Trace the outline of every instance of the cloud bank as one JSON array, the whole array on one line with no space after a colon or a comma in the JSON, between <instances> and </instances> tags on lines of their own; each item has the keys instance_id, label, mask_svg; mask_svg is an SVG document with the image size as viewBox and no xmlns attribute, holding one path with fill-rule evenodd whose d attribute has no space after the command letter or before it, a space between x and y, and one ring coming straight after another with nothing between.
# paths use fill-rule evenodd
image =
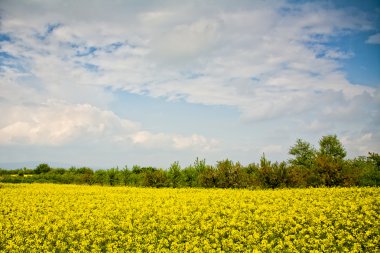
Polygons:
<instances>
[{"instance_id":1,"label":"cloud bank","mask_svg":"<svg viewBox=\"0 0 380 253\"><path fill-rule=\"evenodd\" d=\"M283 133L292 137L298 133L313 140L325 133L336 133L343 137L352 155L379 150L380 137L378 133L379 99L378 87L349 82L341 61L355 57L355 52L343 50L332 43L338 38L349 37L361 32L374 32L374 25L364 12L350 8L335 8L332 4L312 2L297 4L281 1L241 1L233 4L227 1L178 3L174 1L148 2L120 1L96 2L58 1L36 2L4 1L1 8L0 101L3 117L0 121L0 145L24 144L29 145L74 145L79 142L94 143L122 143L127 151L138 145L147 149L190 150L198 149L206 152L219 152L216 157L229 153L228 141L188 130L189 134L150 131L140 123L117 115L111 106L117 92L124 92L167 100L207 106L224 106L236 109L239 114L240 124L254 126L264 124L268 130L261 135L271 135L281 124ZM289 143L279 143L267 139L258 142L261 147L251 146L250 151L281 152ZM365 43L378 44L378 34L373 34ZM256 134L246 138L256 140L260 137Z\"/></svg>"}]
</instances>

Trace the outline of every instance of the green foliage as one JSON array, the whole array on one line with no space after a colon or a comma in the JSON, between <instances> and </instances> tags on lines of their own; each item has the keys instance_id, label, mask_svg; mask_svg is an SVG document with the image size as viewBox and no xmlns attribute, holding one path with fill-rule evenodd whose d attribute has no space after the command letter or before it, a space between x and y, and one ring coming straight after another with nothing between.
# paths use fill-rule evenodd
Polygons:
<instances>
[{"instance_id":1,"label":"green foliage","mask_svg":"<svg viewBox=\"0 0 380 253\"><path fill-rule=\"evenodd\" d=\"M132 168L132 173L134 174L138 174L142 173L142 170L140 166L136 165L135 164Z\"/></svg>"},{"instance_id":2,"label":"green foliage","mask_svg":"<svg viewBox=\"0 0 380 253\"><path fill-rule=\"evenodd\" d=\"M143 186L150 187L156 187L158 188L167 186L167 176L165 172L161 169L158 170L151 167L150 168L154 169L152 170L150 169L145 171L144 175Z\"/></svg>"},{"instance_id":3,"label":"green foliage","mask_svg":"<svg viewBox=\"0 0 380 253\"><path fill-rule=\"evenodd\" d=\"M119 177L118 179L119 172L118 168L112 168L106 171L107 173L108 184L112 186L116 185L117 183L118 185L118 181Z\"/></svg>"},{"instance_id":4,"label":"green foliage","mask_svg":"<svg viewBox=\"0 0 380 253\"><path fill-rule=\"evenodd\" d=\"M128 166L125 166L123 170L120 171L121 175L121 181L124 186L128 185L129 184L130 184L131 175L132 173L128 168Z\"/></svg>"},{"instance_id":5,"label":"green foliage","mask_svg":"<svg viewBox=\"0 0 380 253\"><path fill-rule=\"evenodd\" d=\"M66 173L66 170L63 168L52 168L50 172L49 173L53 174L62 175Z\"/></svg>"},{"instance_id":6,"label":"green foliage","mask_svg":"<svg viewBox=\"0 0 380 253\"><path fill-rule=\"evenodd\" d=\"M263 187L268 188L273 188L284 187L288 186L290 180L289 179L289 171L286 163L284 162L279 163L277 162L273 163L266 158L264 153L260 160L260 166L258 172L258 177Z\"/></svg>"},{"instance_id":7,"label":"green foliage","mask_svg":"<svg viewBox=\"0 0 380 253\"><path fill-rule=\"evenodd\" d=\"M0 182L21 183L46 182L68 184L106 185L115 186L119 185L130 186L161 187L190 187L247 188L251 189L258 188L307 187L313 187L326 186L330 187L341 186L380 186L380 155L376 153L369 153L368 157L363 156L345 160L346 152L342 144L335 134L321 137L318 151L309 143L300 139L289 150L289 154L293 157L287 162L271 162L263 153L259 164L252 163L245 166L228 159L217 162L215 166L207 165L205 159L201 160L197 157L194 163L182 169L178 161L171 164L168 170L159 169L152 167L141 167L135 164L131 170L126 166L121 170L117 168L105 169L95 171L87 167L65 169L61 168L52 168L46 164L40 164L33 170L25 168L14 170L0 169Z\"/></svg>"},{"instance_id":8,"label":"green foliage","mask_svg":"<svg viewBox=\"0 0 380 253\"><path fill-rule=\"evenodd\" d=\"M202 169L203 170L199 172L197 180L198 186L207 188L216 187L217 185L217 181L216 170L211 166L206 166Z\"/></svg>"},{"instance_id":9,"label":"green foliage","mask_svg":"<svg viewBox=\"0 0 380 253\"><path fill-rule=\"evenodd\" d=\"M308 180L310 177L310 170L305 170L303 166L293 165L292 165L288 167L288 179L287 186L290 187L306 187L311 185L308 181Z\"/></svg>"},{"instance_id":10,"label":"green foliage","mask_svg":"<svg viewBox=\"0 0 380 253\"><path fill-rule=\"evenodd\" d=\"M187 187L196 187L198 186L197 181L198 175L198 171L192 166L188 166L190 167L187 167L181 171L182 179L182 186Z\"/></svg>"},{"instance_id":11,"label":"green foliage","mask_svg":"<svg viewBox=\"0 0 380 253\"><path fill-rule=\"evenodd\" d=\"M94 177L94 182L97 184L104 185L108 183L109 182L108 178L108 174L106 170L97 170L96 172L95 170Z\"/></svg>"},{"instance_id":12,"label":"green foliage","mask_svg":"<svg viewBox=\"0 0 380 253\"><path fill-rule=\"evenodd\" d=\"M339 140L336 135L326 135L328 136L323 136L321 140L319 142L320 147L319 151L319 155L328 157L333 159L334 160L342 160L346 157L346 152L342 144Z\"/></svg>"},{"instance_id":13,"label":"green foliage","mask_svg":"<svg viewBox=\"0 0 380 253\"><path fill-rule=\"evenodd\" d=\"M316 168L321 184L329 187L333 186L337 186L341 185L343 181L342 172L343 168L343 164L341 160L335 160L334 157L323 154L319 154L316 159L316 164L317 168Z\"/></svg>"},{"instance_id":14,"label":"green foliage","mask_svg":"<svg viewBox=\"0 0 380 253\"><path fill-rule=\"evenodd\" d=\"M369 155L365 161L361 163L363 164L357 165L361 167L359 168L365 168L362 171L361 178L360 176L358 185L363 186L380 186L380 155L376 153L369 153Z\"/></svg>"},{"instance_id":15,"label":"green foliage","mask_svg":"<svg viewBox=\"0 0 380 253\"><path fill-rule=\"evenodd\" d=\"M376 153L372 152L374 153L369 152L369 154L368 159L371 160L377 169L378 170L380 170L380 155Z\"/></svg>"},{"instance_id":16,"label":"green foliage","mask_svg":"<svg viewBox=\"0 0 380 253\"><path fill-rule=\"evenodd\" d=\"M309 143L300 139L298 139L295 145L290 148L289 153L290 155L294 156L294 158L289 160L289 163L294 166L300 166L308 169L312 168L314 160L315 160L316 152L315 148Z\"/></svg>"},{"instance_id":17,"label":"green foliage","mask_svg":"<svg viewBox=\"0 0 380 253\"><path fill-rule=\"evenodd\" d=\"M328 136L323 136L319 142L320 146L315 159L316 168L315 169L318 175L319 180L321 185L330 186L338 186L343 185L344 181L343 169L344 163L344 159L346 155L346 152L342 144L339 140L336 135L326 135Z\"/></svg>"},{"instance_id":18,"label":"green foliage","mask_svg":"<svg viewBox=\"0 0 380 253\"><path fill-rule=\"evenodd\" d=\"M215 175L216 177L216 186L222 188L238 188L243 178L242 171L240 163L234 163L230 160L226 159L226 160L217 162Z\"/></svg>"},{"instance_id":19,"label":"green foliage","mask_svg":"<svg viewBox=\"0 0 380 253\"><path fill-rule=\"evenodd\" d=\"M198 157L197 157L194 163L194 169L198 172L196 173L200 173L206 169L207 167L205 159L201 160L200 161Z\"/></svg>"},{"instance_id":20,"label":"green foliage","mask_svg":"<svg viewBox=\"0 0 380 253\"><path fill-rule=\"evenodd\" d=\"M178 161L175 161L170 167L167 174L168 174L168 177L170 186L174 188L179 187L182 181L182 177L181 168Z\"/></svg>"},{"instance_id":21,"label":"green foliage","mask_svg":"<svg viewBox=\"0 0 380 253\"><path fill-rule=\"evenodd\" d=\"M278 185L275 184L275 175L272 169L271 163L272 162L267 159L266 160L265 154L263 154L260 160L260 165L259 169L258 174L259 179L263 187L270 188L274 188Z\"/></svg>"},{"instance_id":22,"label":"green foliage","mask_svg":"<svg viewBox=\"0 0 380 253\"><path fill-rule=\"evenodd\" d=\"M37 174L46 173L50 171L51 169L49 165L44 163L43 164L39 164L35 169L34 172Z\"/></svg>"}]
</instances>

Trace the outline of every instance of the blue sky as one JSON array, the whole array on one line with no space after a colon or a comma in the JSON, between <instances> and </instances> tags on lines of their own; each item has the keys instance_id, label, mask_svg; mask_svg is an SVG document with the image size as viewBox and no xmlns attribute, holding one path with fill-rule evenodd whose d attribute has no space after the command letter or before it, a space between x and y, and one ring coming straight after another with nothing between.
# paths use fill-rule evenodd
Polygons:
<instances>
[{"instance_id":1,"label":"blue sky","mask_svg":"<svg viewBox=\"0 0 380 253\"><path fill-rule=\"evenodd\" d=\"M317 146L319 138L328 134L337 134L347 150L350 158L373 152L380 152L380 70L380 1L186 1L55 1L2 1L0 5L0 137L0 163L35 161L93 167L97 168L138 164L167 168L175 160L185 167L199 157L212 164L226 158L246 164L258 161L263 152L271 160L287 160L289 148L299 137Z\"/></svg>"}]
</instances>

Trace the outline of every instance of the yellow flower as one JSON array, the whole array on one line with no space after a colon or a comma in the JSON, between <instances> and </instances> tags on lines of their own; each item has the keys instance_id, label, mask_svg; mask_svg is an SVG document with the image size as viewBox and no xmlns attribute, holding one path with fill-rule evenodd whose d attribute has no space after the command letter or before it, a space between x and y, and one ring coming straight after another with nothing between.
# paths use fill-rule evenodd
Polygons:
<instances>
[{"instance_id":1,"label":"yellow flower","mask_svg":"<svg viewBox=\"0 0 380 253\"><path fill-rule=\"evenodd\" d=\"M376 188L344 188L261 190L189 189L153 189L147 188L87 186L40 184L24 185L20 184L0 188L0 252L48 252L58 250L66 252L102 252L106 251L119 252L256 252L264 251L277 252L334 252L338 251L361 252L376 252L380 238L378 228L380 224L378 217L380 198L380 190Z\"/></svg>"}]
</instances>

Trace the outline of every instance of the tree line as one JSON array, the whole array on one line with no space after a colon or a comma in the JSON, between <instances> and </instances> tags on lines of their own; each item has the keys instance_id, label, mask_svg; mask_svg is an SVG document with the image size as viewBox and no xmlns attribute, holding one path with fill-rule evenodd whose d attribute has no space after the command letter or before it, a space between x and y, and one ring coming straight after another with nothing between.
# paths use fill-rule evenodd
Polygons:
<instances>
[{"instance_id":1,"label":"tree line","mask_svg":"<svg viewBox=\"0 0 380 253\"><path fill-rule=\"evenodd\" d=\"M174 187L235 188L247 188L251 189L262 188L306 187L367 186L380 186L380 155L376 153L370 153L366 156L360 156L353 159L346 159L346 150L336 135L328 135L322 137L319 142L319 149L314 148L310 143L300 139L288 150L291 157L288 161L272 162L263 154L259 163L252 163L244 166L238 162L234 162L228 159L217 162L214 166L206 164L206 161L197 158L194 163L184 168L180 166L179 162L175 162L166 170L153 167L143 167L135 165L131 168L125 167L121 169L117 168L96 170L86 167L65 169L61 168L53 168L46 164L40 164L34 169L25 168L17 170L0 169L0 182L19 183L47 182L52 183L122 186L163 187Z\"/></svg>"}]
</instances>

